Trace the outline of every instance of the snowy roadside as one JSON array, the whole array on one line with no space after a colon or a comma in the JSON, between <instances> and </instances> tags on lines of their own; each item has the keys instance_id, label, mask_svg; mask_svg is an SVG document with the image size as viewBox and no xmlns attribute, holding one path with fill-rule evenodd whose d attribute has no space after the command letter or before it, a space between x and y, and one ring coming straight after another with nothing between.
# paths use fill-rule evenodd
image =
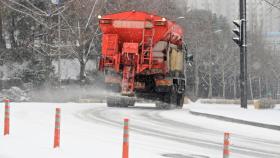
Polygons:
<instances>
[{"instance_id":1,"label":"snowy roadside","mask_svg":"<svg viewBox=\"0 0 280 158\"><path fill-rule=\"evenodd\" d=\"M131 118L131 125L141 122L144 123L149 123L149 121L142 120L143 117L138 116L143 113L151 111L138 109L133 110L127 109L113 109L107 108L105 104L99 103L34 103L26 102L24 103L11 103L11 130L10 135L6 136L0 135L0 158L20 158L18 157L29 158L79 158L77 157L88 158L93 157L108 158L121 157L123 128L122 124L123 118L127 117ZM159 138L151 135L147 135L131 131L131 135L130 140L131 144L130 156L134 158L163 158L163 154L179 154L190 155L199 153L201 155L210 155L216 157L220 154L220 150L206 149L174 141L169 139ZM61 108L61 123L61 147L57 149L53 149L53 142L55 111L57 107ZM104 117L113 119L119 122L119 127L104 123L95 120L90 119L86 116L97 117L90 113L100 110L104 112ZM3 104L0 104L0 114L4 113ZM4 117L0 117L0 123L4 122ZM0 132L3 131L3 123L0 127ZM241 155L237 153L238 157ZM245 156L244 158L249 158Z\"/></svg>"},{"instance_id":2,"label":"snowy roadside","mask_svg":"<svg viewBox=\"0 0 280 158\"><path fill-rule=\"evenodd\" d=\"M94 157L109 158L120 157L122 153L123 118L130 118L130 156L133 158L139 158L190 157L204 157L215 158L220 156L222 152L223 135L225 131L232 133L231 139L234 146L232 149L232 157L244 158L269 157L274 158L279 157L279 144L280 136L279 131L266 129L243 125L195 116L188 113L188 106L181 110L159 110L155 109L153 104L138 103L135 108L107 108L105 103L34 103L26 102L24 103L11 103L11 133L7 136L0 135L0 158L16 158L20 157L37 158L75 158L80 157L85 158ZM54 116L56 107L61 107L61 147L54 150L53 148ZM4 113L3 103L0 107L0 114ZM0 125L0 131L3 131L3 125ZM0 122L4 122L2 114Z\"/></svg>"},{"instance_id":3,"label":"snowy roadside","mask_svg":"<svg viewBox=\"0 0 280 158\"><path fill-rule=\"evenodd\" d=\"M253 106L249 106L247 110L243 109L241 109L238 105L212 104L211 105L207 104L203 104L198 101L197 103L191 103L188 107L189 110L191 114L197 115L204 116L221 120L233 122L250 125L277 130L280 130L280 107L278 104L275 109L261 110L256 110Z\"/></svg>"},{"instance_id":4,"label":"snowy roadside","mask_svg":"<svg viewBox=\"0 0 280 158\"><path fill-rule=\"evenodd\" d=\"M2 122L4 122L3 117L0 117L1 126L0 127L1 134L0 135L0 158L20 158L18 157L41 158L76 158L80 157L84 158L95 157L112 158L121 156L122 142L122 125L118 128L114 128L93 122L86 121L76 116L79 112L97 108L104 107L104 104L98 104L58 103L31 103L11 103L11 133L7 136L2 136L3 126ZM136 141L141 143L134 145L132 145L131 154L134 158L147 157L159 158L161 157L159 153L164 153L163 150L155 149L146 147L144 142L140 142L143 140L143 136L138 134L135 139L130 138L132 142ZM55 108L59 106L62 110L61 146L59 149L55 150L52 148L53 144L54 120ZM144 137L146 141L150 140L155 144L163 144L150 137ZM4 109L1 104L0 113L4 114Z\"/></svg>"}]
</instances>

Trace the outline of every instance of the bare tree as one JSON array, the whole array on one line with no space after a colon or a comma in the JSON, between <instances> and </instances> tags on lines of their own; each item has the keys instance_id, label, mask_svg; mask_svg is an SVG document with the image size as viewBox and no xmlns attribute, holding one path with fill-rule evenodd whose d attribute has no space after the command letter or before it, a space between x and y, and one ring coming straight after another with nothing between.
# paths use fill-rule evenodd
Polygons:
<instances>
[{"instance_id":1,"label":"bare tree","mask_svg":"<svg viewBox=\"0 0 280 158\"><path fill-rule=\"evenodd\" d=\"M67 41L71 43L67 49L72 52L75 58L79 60L80 66L80 80L83 81L86 79L86 70L85 72L86 65L91 55L95 54L95 55L99 54L97 44L100 44L100 40L98 36L100 33L98 25L98 21L97 16L101 14L105 3L101 1L97 0L91 1L93 0L83 0L85 1L74 0L70 8L72 8L62 15L63 18L67 24L66 27L68 27L68 31L64 32L66 33L65 37Z\"/></svg>"},{"instance_id":2,"label":"bare tree","mask_svg":"<svg viewBox=\"0 0 280 158\"><path fill-rule=\"evenodd\" d=\"M6 47L3 31L3 17L4 7L2 6L0 6L0 48L5 48Z\"/></svg>"}]
</instances>

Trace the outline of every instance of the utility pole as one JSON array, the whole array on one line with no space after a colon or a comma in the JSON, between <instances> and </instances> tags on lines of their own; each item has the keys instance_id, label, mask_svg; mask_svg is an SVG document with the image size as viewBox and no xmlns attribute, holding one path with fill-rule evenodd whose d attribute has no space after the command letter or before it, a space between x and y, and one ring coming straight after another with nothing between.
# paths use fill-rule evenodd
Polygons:
<instances>
[{"instance_id":1,"label":"utility pole","mask_svg":"<svg viewBox=\"0 0 280 158\"><path fill-rule=\"evenodd\" d=\"M243 108L247 108L247 69L247 21L246 8L246 4L247 6L246 0L240 0L240 11L241 29L241 36L240 55L240 77L241 83L240 81L241 93L241 107Z\"/></svg>"},{"instance_id":2,"label":"utility pole","mask_svg":"<svg viewBox=\"0 0 280 158\"><path fill-rule=\"evenodd\" d=\"M238 28L233 30L233 32L239 37L234 37L233 40L239 45L240 49L240 89L241 107L243 108L247 108L247 25L246 6L246 0L240 0L240 19L238 20L234 20L233 22Z\"/></svg>"}]
</instances>

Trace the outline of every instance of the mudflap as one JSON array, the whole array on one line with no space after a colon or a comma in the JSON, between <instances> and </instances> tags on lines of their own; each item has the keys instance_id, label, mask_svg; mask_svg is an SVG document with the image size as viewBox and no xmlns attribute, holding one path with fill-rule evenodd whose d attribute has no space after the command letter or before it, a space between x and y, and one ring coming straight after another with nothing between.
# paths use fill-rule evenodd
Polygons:
<instances>
[{"instance_id":1,"label":"mudflap","mask_svg":"<svg viewBox=\"0 0 280 158\"><path fill-rule=\"evenodd\" d=\"M178 109L182 109L184 104L184 97L185 99L184 94L177 94L176 104L176 108Z\"/></svg>"},{"instance_id":2,"label":"mudflap","mask_svg":"<svg viewBox=\"0 0 280 158\"><path fill-rule=\"evenodd\" d=\"M163 94L161 99L159 99L161 100L156 102L156 107L160 109L170 110L174 109L178 108L176 109L181 109L183 107L184 99L184 95L182 94L178 94L176 91L172 90L168 93L165 93Z\"/></svg>"},{"instance_id":3,"label":"mudflap","mask_svg":"<svg viewBox=\"0 0 280 158\"><path fill-rule=\"evenodd\" d=\"M172 104L174 96L173 97L170 93L167 93L163 94L161 99L159 99L161 100L156 102L156 106L158 109L167 110L175 109L176 107L176 105L174 104Z\"/></svg>"}]
</instances>

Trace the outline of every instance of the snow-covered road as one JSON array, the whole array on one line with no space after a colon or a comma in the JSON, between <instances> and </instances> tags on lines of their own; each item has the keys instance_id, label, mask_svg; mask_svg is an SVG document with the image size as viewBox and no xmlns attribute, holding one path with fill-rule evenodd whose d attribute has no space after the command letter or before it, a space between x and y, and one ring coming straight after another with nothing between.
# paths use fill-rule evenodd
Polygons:
<instances>
[{"instance_id":1,"label":"snow-covered road","mask_svg":"<svg viewBox=\"0 0 280 158\"><path fill-rule=\"evenodd\" d=\"M20 157L37 158L50 158L48 157L67 158L87 157L110 158L121 157L123 118L130 118L130 158L218 158L222 157L223 133L226 131L232 133L231 142L232 158L280 158L280 131L272 130L220 121L192 115L188 113L188 108L181 110L164 111L155 109L153 105L149 104L138 104L134 107L126 109L118 108L108 108L103 104L83 104L69 103L65 104L37 103L12 103L11 110L11 135L7 136L0 136L0 158L16 158ZM57 149L52 149L55 107L62 107L61 148ZM1 107L0 114L4 114L4 109ZM3 122L3 118L1 117L0 122ZM0 123L0 130L3 130Z\"/></svg>"}]
</instances>

